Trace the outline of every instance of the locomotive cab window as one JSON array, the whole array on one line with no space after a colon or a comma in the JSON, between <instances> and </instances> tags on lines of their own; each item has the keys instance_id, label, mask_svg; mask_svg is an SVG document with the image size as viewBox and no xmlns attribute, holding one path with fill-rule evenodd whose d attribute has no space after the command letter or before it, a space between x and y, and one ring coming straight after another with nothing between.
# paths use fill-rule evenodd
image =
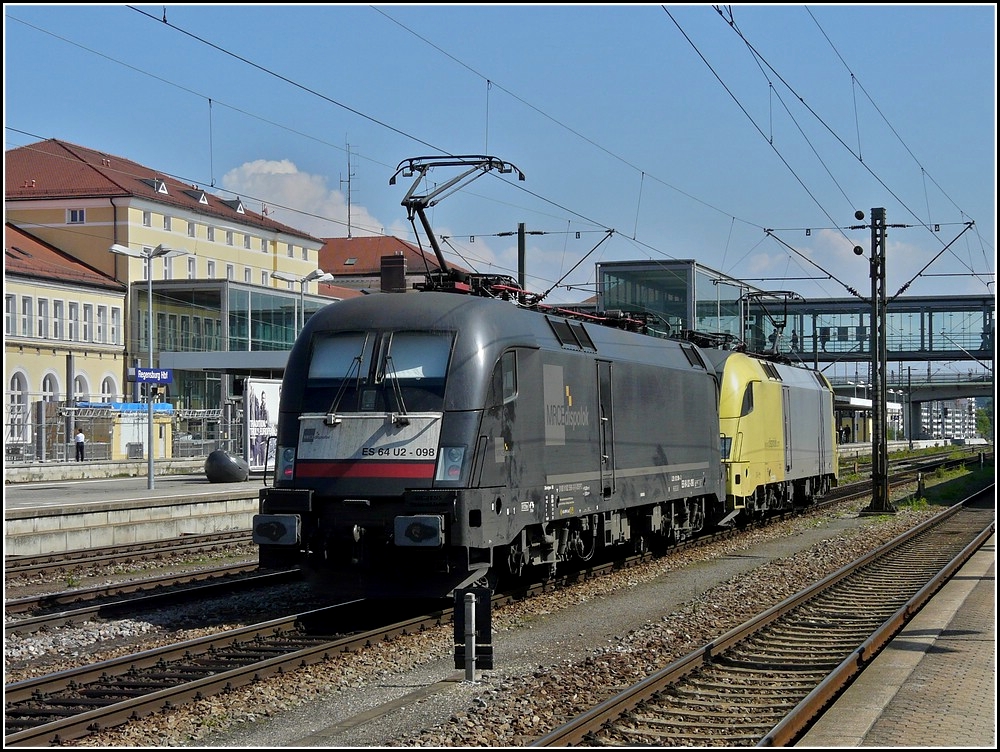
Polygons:
<instances>
[{"instance_id":1,"label":"locomotive cab window","mask_svg":"<svg viewBox=\"0 0 1000 752\"><path fill-rule=\"evenodd\" d=\"M308 374L310 383L327 382L339 383L349 378L363 378L368 369L365 364L370 363L372 348L371 338L365 332L339 334L329 337L318 337L314 339Z\"/></svg>"},{"instance_id":2,"label":"locomotive cab window","mask_svg":"<svg viewBox=\"0 0 1000 752\"><path fill-rule=\"evenodd\" d=\"M740 415L742 417L748 415L752 412L754 404L753 391L754 382L749 382L744 392Z\"/></svg>"},{"instance_id":3,"label":"locomotive cab window","mask_svg":"<svg viewBox=\"0 0 1000 752\"><path fill-rule=\"evenodd\" d=\"M452 333L400 332L350 333L315 338L309 367L305 410L310 411L346 412L397 411L438 411L442 409L447 369L454 337Z\"/></svg>"},{"instance_id":4,"label":"locomotive cab window","mask_svg":"<svg viewBox=\"0 0 1000 752\"><path fill-rule=\"evenodd\" d=\"M724 434L720 434L720 452L722 460L728 460L730 456L732 445L732 437L727 436Z\"/></svg>"},{"instance_id":5,"label":"locomotive cab window","mask_svg":"<svg viewBox=\"0 0 1000 752\"><path fill-rule=\"evenodd\" d=\"M517 384L516 355L514 351L509 351L502 354L494 369L492 376L491 391L487 404L491 408L497 408L513 400L517 394Z\"/></svg>"},{"instance_id":6,"label":"locomotive cab window","mask_svg":"<svg viewBox=\"0 0 1000 752\"><path fill-rule=\"evenodd\" d=\"M410 380L417 382L427 379L443 382L451 349L451 334L398 332L392 335L387 353L382 364L383 368L383 377Z\"/></svg>"}]
</instances>

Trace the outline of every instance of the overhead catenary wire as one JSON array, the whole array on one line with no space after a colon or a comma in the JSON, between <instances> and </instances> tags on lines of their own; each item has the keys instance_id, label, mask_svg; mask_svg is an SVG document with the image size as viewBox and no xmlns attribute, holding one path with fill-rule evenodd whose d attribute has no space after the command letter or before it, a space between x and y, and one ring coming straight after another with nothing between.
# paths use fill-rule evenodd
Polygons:
<instances>
[{"instance_id":1,"label":"overhead catenary wire","mask_svg":"<svg viewBox=\"0 0 1000 752\"><path fill-rule=\"evenodd\" d=\"M207 44L227 54L232 55L243 62L253 66L258 69L266 72L272 75L276 75L281 79L293 85L299 85L287 77L282 76L279 74L275 74L264 67L252 62L253 61L247 60L244 56L234 55L220 47L204 40L198 35L193 35L189 32L180 29L174 25L168 23L165 16L161 19L155 17L140 10L132 8L154 20L158 23L162 23L170 25L170 27L175 29L182 33L188 34L202 43ZM562 127L567 128L581 138L582 138L601 150L617 159L623 159L599 144L580 133L570 128L562 122L545 113L539 108L528 105L545 117L557 123ZM382 123L378 118L367 118L367 116L353 108L347 107L349 111L353 112L372 121L374 123L388 127L398 133L400 133L410 138L415 138L410 134L406 134L400 129L393 128L387 124ZM504 91L512 96L516 96L507 89L497 85L493 79L489 77L483 77L491 91L495 86L499 89ZM650 174L646 171L641 169L627 160L622 160L631 167L639 172L642 180L644 183L645 177ZM308 87L299 87L324 98L333 102L339 106L346 107L340 102L314 91ZM648 248L653 253L670 256L667 254L662 254L662 251L651 244L645 242L644 246ZM716 209L712 205L701 201L690 194L682 191L682 193L689 198L698 201L711 208ZM330 221L337 221L316 214L308 213L303 213L304 216L309 216ZM637 202L636 221L636 229L633 235L638 236L638 225L639 207ZM460 64L465 65L443 50L437 45L433 45L437 49L439 49L442 53L447 55ZM529 192L529 194L538 198L543 201L547 201L549 200L534 192ZM266 199L262 199L273 205L281 205L272 200ZM659 181L675 190L678 190L664 181ZM379 13L388 18L390 17L382 11L376 9ZM291 211L298 211L290 207L281 207ZM727 212L727 216L735 219L735 215ZM427 43L432 44L432 43L420 36L416 35ZM751 226L760 227L756 223L748 222ZM549 202L556 206L560 206L560 208L565 209L565 207L561 207L558 203ZM585 220L586 218L579 214L575 215ZM650 175L651 179L658 180L655 176ZM393 19L389 19L395 23L399 23ZM414 139L425 144L419 139ZM520 102L525 100L519 98ZM746 220L738 220L744 222ZM642 185L640 182L640 189ZM641 197L641 190L640 192L640 199ZM831 224L837 224L832 222L831 222ZM469 69L472 70L471 66Z\"/></svg>"}]
</instances>

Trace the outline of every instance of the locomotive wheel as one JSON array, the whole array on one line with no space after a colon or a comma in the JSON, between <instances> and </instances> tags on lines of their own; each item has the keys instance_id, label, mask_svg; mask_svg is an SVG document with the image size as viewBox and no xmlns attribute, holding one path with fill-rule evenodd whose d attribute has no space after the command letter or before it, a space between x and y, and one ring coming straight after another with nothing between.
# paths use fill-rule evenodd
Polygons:
<instances>
[{"instance_id":1,"label":"locomotive wheel","mask_svg":"<svg viewBox=\"0 0 1000 752\"><path fill-rule=\"evenodd\" d=\"M518 578L522 576L524 569L528 562L527 552L521 547L520 543L514 543L509 546L508 553L508 567L509 571L513 577Z\"/></svg>"},{"instance_id":2,"label":"locomotive wheel","mask_svg":"<svg viewBox=\"0 0 1000 752\"><path fill-rule=\"evenodd\" d=\"M643 555L648 553L649 549L645 536L640 535L635 538L634 545L634 553L638 555Z\"/></svg>"}]
</instances>

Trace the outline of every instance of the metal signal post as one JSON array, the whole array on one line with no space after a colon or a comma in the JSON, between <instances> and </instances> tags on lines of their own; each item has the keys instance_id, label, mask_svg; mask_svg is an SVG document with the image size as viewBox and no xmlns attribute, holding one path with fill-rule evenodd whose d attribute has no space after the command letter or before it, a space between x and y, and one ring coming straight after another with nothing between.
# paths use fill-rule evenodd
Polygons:
<instances>
[{"instance_id":1,"label":"metal signal post","mask_svg":"<svg viewBox=\"0 0 1000 752\"><path fill-rule=\"evenodd\" d=\"M871 503L861 514L883 514L896 512L889 498L887 444L887 347L886 324L887 316L885 244L886 232L885 208L871 208L871 247L870 266L871 288L871 331L869 341L871 357L873 426L872 435L872 474L873 490ZM856 219L863 219L863 213L856 212ZM855 247L855 253L859 253L860 247Z\"/></svg>"}]
</instances>

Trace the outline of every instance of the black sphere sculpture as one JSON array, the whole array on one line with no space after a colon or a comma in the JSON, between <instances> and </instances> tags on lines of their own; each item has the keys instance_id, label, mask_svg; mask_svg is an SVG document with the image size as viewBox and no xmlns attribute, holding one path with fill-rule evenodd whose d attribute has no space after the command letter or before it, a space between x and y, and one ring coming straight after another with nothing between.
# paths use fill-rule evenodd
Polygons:
<instances>
[{"instance_id":1,"label":"black sphere sculpture","mask_svg":"<svg viewBox=\"0 0 1000 752\"><path fill-rule=\"evenodd\" d=\"M249 476L249 465L244 459L220 449L210 453L205 462L205 472L209 481L214 483L241 482L248 480Z\"/></svg>"}]
</instances>

